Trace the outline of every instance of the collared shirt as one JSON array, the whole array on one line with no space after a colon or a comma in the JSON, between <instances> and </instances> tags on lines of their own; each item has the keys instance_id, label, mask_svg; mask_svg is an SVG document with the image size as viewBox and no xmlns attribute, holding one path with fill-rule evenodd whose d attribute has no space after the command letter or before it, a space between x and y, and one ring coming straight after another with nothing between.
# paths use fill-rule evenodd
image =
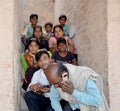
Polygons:
<instances>
[{"instance_id":1,"label":"collared shirt","mask_svg":"<svg viewBox=\"0 0 120 111\"><path fill-rule=\"evenodd\" d=\"M82 92L78 90L74 89L74 90L72 94L73 97L79 102L85 105L93 106L97 106L96 107L100 105L101 103L101 97L100 92L93 80L91 80L89 79L86 84L86 92ZM61 107L60 102L59 102L61 98L57 90L57 88L56 88L52 85L50 93L51 104L55 111L63 111ZM70 104L71 108L74 110L78 108L79 109L80 109L78 104Z\"/></svg>"},{"instance_id":2,"label":"collared shirt","mask_svg":"<svg viewBox=\"0 0 120 111\"><path fill-rule=\"evenodd\" d=\"M65 31L65 36L69 36L69 29L68 25L65 24L63 27L64 33Z\"/></svg>"},{"instance_id":3,"label":"collared shirt","mask_svg":"<svg viewBox=\"0 0 120 111\"><path fill-rule=\"evenodd\" d=\"M24 31L23 30L23 35L24 35L29 38L33 35L33 27L30 25L26 25Z\"/></svg>"},{"instance_id":4,"label":"collared shirt","mask_svg":"<svg viewBox=\"0 0 120 111\"><path fill-rule=\"evenodd\" d=\"M43 69L39 69L39 70L35 72L32 78L31 82L28 87L27 91L30 91L29 87L34 84L39 83L44 86L49 85L50 85L50 84L45 75ZM49 97L49 93L45 93L43 94L47 97Z\"/></svg>"}]
</instances>

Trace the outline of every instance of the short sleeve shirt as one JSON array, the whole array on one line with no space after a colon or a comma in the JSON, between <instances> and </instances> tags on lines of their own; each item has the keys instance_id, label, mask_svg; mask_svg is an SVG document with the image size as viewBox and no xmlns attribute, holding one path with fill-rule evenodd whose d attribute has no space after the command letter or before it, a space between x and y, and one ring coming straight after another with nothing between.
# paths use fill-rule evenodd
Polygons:
<instances>
[{"instance_id":1,"label":"short sleeve shirt","mask_svg":"<svg viewBox=\"0 0 120 111\"><path fill-rule=\"evenodd\" d=\"M73 63L73 59L74 61L75 59L74 55L70 52L69 51L65 57L60 56L59 52L57 51L53 53L52 59L56 61L54 62L63 63Z\"/></svg>"}]
</instances>

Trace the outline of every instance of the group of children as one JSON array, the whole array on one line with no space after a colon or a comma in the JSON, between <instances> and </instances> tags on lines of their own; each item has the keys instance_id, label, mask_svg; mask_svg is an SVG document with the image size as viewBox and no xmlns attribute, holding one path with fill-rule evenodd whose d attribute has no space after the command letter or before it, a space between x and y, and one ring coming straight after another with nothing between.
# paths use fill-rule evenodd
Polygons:
<instances>
[{"instance_id":1,"label":"group of children","mask_svg":"<svg viewBox=\"0 0 120 111\"><path fill-rule=\"evenodd\" d=\"M55 25L53 28L53 24L49 22L46 23L44 27L45 29L45 31L43 31L42 26L38 25L37 26L38 19L38 15L36 14L31 14L30 17L30 25L26 25L23 32L23 37L21 37L22 42L25 47L24 54L25 59L27 66L27 68L25 72L27 76L29 72L30 79L32 78L34 71L36 71L38 68L37 61L36 63L35 56L36 54L39 49L45 49L51 52L51 62L69 63L76 65L77 65L77 60L75 52L75 46L73 41L69 36L69 29L68 25L66 25L67 18L66 15L61 15L59 18L59 23L61 24ZM27 82L30 83L30 82L31 81ZM26 85L26 87L25 90L27 87Z\"/></svg>"},{"instance_id":2,"label":"group of children","mask_svg":"<svg viewBox=\"0 0 120 111\"><path fill-rule=\"evenodd\" d=\"M36 14L31 14L30 19L30 25L26 25L23 32L23 37L22 35L21 40L24 46L24 52L22 55L23 58L24 56L24 62L22 58L22 63L26 62L27 67L25 71L24 69L25 76L22 87L25 91L35 89L33 88L39 86L37 85L36 85L32 87L31 84L32 81L31 80L34 75L38 70L39 73L40 68L43 69L45 68L43 67L47 67L48 64L52 62L64 63L68 63L76 65L78 65L76 56L75 55L75 46L73 41L69 36L69 29L68 25L66 25L67 18L65 15L61 15L59 18L59 23L61 24L55 25L53 28L53 24L49 22L45 24L44 29L45 27L45 31L43 31L42 27L39 25L37 25L38 19L38 15ZM28 103L26 102L28 105L28 109L30 107ZM34 85L36 83L35 81ZM42 58L43 60L40 59ZM47 62L45 61L48 60ZM40 92L42 92L41 90ZM31 109L29 110L31 111ZM43 109L42 111L44 111Z\"/></svg>"}]
</instances>

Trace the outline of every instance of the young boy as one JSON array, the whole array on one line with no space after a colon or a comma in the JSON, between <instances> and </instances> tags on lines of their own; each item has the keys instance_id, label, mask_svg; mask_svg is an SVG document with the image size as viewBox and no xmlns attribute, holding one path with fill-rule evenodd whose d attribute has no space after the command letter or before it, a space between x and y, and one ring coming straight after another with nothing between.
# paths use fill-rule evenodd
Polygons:
<instances>
[{"instance_id":1,"label":"young boy","mask_svg":"<svg viewBox=\"0 0 120 111\"><path fill-rule=\"evenodd\" d=\"M54 37L54 34L52 30L53 26L53 24L49 22L48 21L45 25L45 32L46 30L45 35L45 37L48 41L50 39L48 38Z\"/></svg>"},{"instance_id":2,"label":"young boy","mask_svg":"<svg viewBox=\"0 0 120 111\"><path fill-rule=\"evenodd\" d=\"M59 38L57 41L57 51L54 52L52 57L52 61L54 62L63 63L68 63L76 65L78 64L73 54L74 53L69 52L67 49L67 43L65 39L63 38Z\"/></svg>"},{"instance_id":3,"label":"young boy","mask_svg":"<svg viewBox=\"0 0 120 111\"><path fill-rule=\"evenodd\" d=\"M65 24L67 20L67 19L66 15L61 15L59 18L59 22L62 27L63 27L65 34L65 36L69 36L69 29L68 25Z\"/></svg>"},{"instance_id":4,"label":"young boy","mask_svg":"<svg viewBox=\"0 0 120 111\"><path fill-rule=\"evenodd\" d=\"M30 21L31 25L26 25L23 32L23 37L21 39L24 45L26 45L26 43L27 39L31 37L33 34L33 29L36 25L38 21L38 15L36 14L31 14L30 17Z\"/></svg>"},{"instance_id":5,"label":"young boy","mask_svg":"<svg viewBox=\"0 0 120 111\"><path fill-rule=\"evenodd\" d=\"M40 69L34 73L33 77L32 78L31 82L28 87L27 91L25 95L25 100L30 111L53 111L50 104L49 94L50 88L50 84L48 80L47 81L45 74L44 76L44 71L48 66L49 65L51 60L50 57L51 56L49 52L45 50L40 50L36 55L36 60L38 63L39 67L41 67L41 69Z\"/></svg>"}]
</instances>

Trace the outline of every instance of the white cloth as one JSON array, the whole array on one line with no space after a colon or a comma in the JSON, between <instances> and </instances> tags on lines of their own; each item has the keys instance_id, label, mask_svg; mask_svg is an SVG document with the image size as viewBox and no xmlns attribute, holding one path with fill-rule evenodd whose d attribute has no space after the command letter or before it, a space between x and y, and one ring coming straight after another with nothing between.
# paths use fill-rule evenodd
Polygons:
<instances>
[{"instance_id":1,"label":"white cloth","mask_svg":"<svg viewBox=\"0 0 120 111\"><path fill-rule=\"evenodd\" d=\"M61 96L61 98L65 99L65 100L70 102L71 103L78 103L80 107L81 111L109 111L109 108L105 97L103 93L103 88L102 79L100 75L99 75L91 69L87 67L83 66L76 66L69 64L63 64L67 67L69 74L69 78L72 83L75 84L74 88L83 92L85 92L86 91L85 86L88 79L88 78L94 81L95 81L95 82L99 89L101 93L102 99L102 104L98 107L94 107L85 105L77 101L76 100L74 97L68 94L63 92L60 88L58 89L59 93Z\"/></svg>"},{"instance_id":2,"label":"white cloth","mask_svg":"<svg viewBox=\"0 0 120 111\"><path fill-rule=\"evenodd\" d=\"M50 84L45 75L43 69L39 69L39 70L35 72L31 80L31 82L28 87L27 91L30 91L29 87L34 84L38 83L44 86L49 85L50 85ZM44 93L45 98L46 97L49 97L49 93Z\"/></svg>"}]
</instances>

